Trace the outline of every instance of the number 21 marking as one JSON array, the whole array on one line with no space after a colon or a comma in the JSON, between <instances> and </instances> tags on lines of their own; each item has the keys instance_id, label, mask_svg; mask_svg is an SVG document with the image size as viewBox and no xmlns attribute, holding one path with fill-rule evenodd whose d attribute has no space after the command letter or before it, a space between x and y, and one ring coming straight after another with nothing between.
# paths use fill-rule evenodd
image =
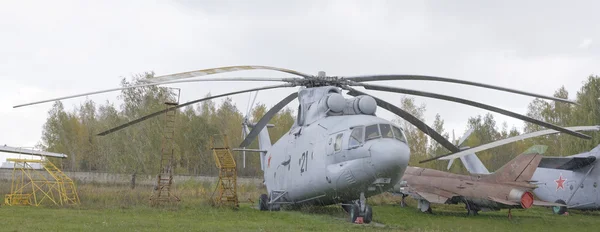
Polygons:
<instances>
[{"instance_id":1,"label":"number 21 marking","mask_svg":"<svg viewBox=\"0 0 600 232\"><path fill-rule=\"evenodd\" d=\"M300 169L301 174L307 171L307 167L308 151L307 151L303 153L302 153L299 164L301 168Z\"/></svg>"}]
</instances>

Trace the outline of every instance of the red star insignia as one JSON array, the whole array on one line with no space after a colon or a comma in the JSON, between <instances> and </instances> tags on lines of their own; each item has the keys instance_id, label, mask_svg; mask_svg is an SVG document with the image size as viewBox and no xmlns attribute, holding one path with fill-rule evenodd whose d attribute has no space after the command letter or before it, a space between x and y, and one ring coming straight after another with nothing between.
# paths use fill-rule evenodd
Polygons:
<instances>
[{"instance_id":1,"label":"red star insignia","mask_svg":"<svg viewBox=\"0 0 600 232\"><path fill-rule=\"evenodd\" d=\"M564 182L568 179L563 179L562 174L560 174L559 179L555 180L555 181L557 185L556 190L561 189L565 190L564 189Z\"/></svg>"},{"instance_id":2,"label":"red star insignia","mask_svg":"<svg viewBox=\"0 0 600 232\"><path fill-rule=\"evenodd\" d=\"M271 156L269 156L268 159L268 167L270 167Z\"/></svg>"}]
</instances>

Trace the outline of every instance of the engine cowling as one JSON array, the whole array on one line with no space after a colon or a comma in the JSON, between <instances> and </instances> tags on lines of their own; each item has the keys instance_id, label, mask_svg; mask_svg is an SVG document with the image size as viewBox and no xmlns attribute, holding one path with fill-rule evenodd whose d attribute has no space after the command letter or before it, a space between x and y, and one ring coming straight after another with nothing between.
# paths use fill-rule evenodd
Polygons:
<instances>
[{"instance_id":1,"label":"engine cowling","mask_svg":"<svg viewBox=\"0 0 600 232\"><path fill-rule=\"evenodd\" d=\"M519 202L522 208L526 209L531 207L533 205L534 199L533 194L530 192L518 189L512 189L509 194L508 199L512 201Z\"/></svg>"},{"instance_id":2,"label":"engine cowling","mask_svg":"<svg viewBox=\"0 0 600 232\"><path fill-rule=\"evenodd\" d=\"M329 110L334 113L338 113L342 112L346 105L346 101L344 97L340 94L336 93L333 93L327 96L326 105Z\"/></svg>"},{"instance_id":3,"label":"engine cowling","mask_svg":"<svg viewBox=\"0 0 600 232\"><path fill-rule=\"evenodd\" d=\"M355 114L361 114L374 115L376 111L377 107L377 104L374 98L369 96L361 95L349 100L348 104L349 110Z\"/></svg>"}]
</instances>

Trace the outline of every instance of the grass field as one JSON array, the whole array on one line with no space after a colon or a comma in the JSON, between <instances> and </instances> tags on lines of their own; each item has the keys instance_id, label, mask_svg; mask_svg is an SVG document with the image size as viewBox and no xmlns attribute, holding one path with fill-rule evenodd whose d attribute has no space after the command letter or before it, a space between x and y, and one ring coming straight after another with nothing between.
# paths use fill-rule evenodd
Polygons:
<instances>
[{"instance_id":1,"label":"grass field","mask_svg":"<svg viewBox=\"0 0 600 232\"><path fill-rule=\"evenodd\" d=\"M549 209L537 208L526 210L513 210L513 220L507 219L507 211L491 212L484 212L474 217L467 217L463 205L434 205L434 215L419 213L415 207L415 202L408 202L413 207L401 208L397 205L399 198L386 194L372 198L369 203L373 205L375 223L368 225L356 225L346 222L347 218L346 214L339 206L315 207L276 212L262 212L255 209L248 199L256 200L261 190L256 186L240 186L240 199L242 203L239 209L211 207L208 202L214 186L209 183L199 183L187 182L178 185L177 193L183 200L176 205L153 208L148 206L150 186L140 186L134 190L124 186L86 185L78 186L82 205L65 207L49 206L40 207L18 206L0 206L0 231L193 231L381 231L600 231L600 212L590 212L572 211L569 216L554 216ZM4 194L8 192L7 183L0 183L0 193Z\"/></svg>"}]
</instances>

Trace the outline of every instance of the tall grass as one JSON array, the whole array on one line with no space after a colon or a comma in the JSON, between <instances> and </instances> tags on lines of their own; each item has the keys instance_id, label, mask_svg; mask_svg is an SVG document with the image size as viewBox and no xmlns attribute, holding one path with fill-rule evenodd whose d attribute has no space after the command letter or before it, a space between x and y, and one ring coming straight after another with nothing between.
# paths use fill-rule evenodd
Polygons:
<instances>
[{"instance_id":1,"label":"tall grass","mask_svg":"<svg viewBox=\"0 0 600 232\"><path fill-rule=\"evenodd\" d=\"M66 206L84 209L101 209L143 207L149 207L149 200L153 192L153 186L147 185L139 185L133 188L128 184L80 183L76 181L76 186L80 201L80 205L70 206ZM171 204L171 208L192 206L200 204L209 204L212 198L217 197L219 191L215 192L217 186L216 182L189 180L173 184L171 192L181 200L176 204ZM237 188L239 203L256 202L260 194L267 191L253 184L245 184L238 184ZM11 182L6 180L0 180L0 193L2 197L2 205L5 194L10 193ZM54 207L51 204L46 207Z\"/></svg>"},{"instance_id":2,"label":"tall grass","mask_svg":"<svg viewBox=\"0 0 600 232\"><path fill-rule=\"evenodd\" d=\"M98 209L115 207L122 208L128 208L141 206L144 207L149 205L149 200L153 192L153 186L137 186L133 189L128 185L85 184L78 185L78 190L81 201L81 207L86 208L98 208ZM183 207L201 204L209 204L212 198L217 197L218 191L216 191L217 183L202 181L189 180L182 183L174 183L170 192L181 200L176 204ZM238 194L238 199L240 203L251 202L256 201L261 193L259 189L252 184L238 184L237 190Z\"/></svg>"}]
</instances>

